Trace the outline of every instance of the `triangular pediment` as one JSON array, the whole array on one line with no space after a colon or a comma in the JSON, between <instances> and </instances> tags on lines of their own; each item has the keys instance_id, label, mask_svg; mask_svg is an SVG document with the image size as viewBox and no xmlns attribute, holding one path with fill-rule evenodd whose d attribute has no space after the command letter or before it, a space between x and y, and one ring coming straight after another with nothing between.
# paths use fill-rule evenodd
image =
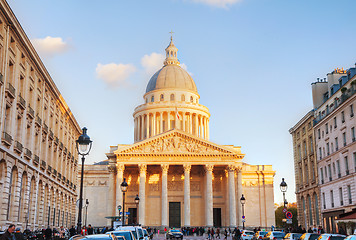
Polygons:
<instances>
[{"instance_id":1,"label":"triangular pediment","mask_svg":"<svg viewBox=\"0 0 356 240\"><path fill-rule=\"evenodd\" d=\"M138 155L136 154L145 155L171 155L175 156L180 155L191 155L189 156L197 155L201 156L202 155L220 155L228 155L239 159L243 158L244 154L241 154L240 147L229 146L225 146L219 145L203 139L191 135L179 130L172 130L165 133L156 136L116 150L113 154L120 155Z\"/></svg>"}]
</instances>

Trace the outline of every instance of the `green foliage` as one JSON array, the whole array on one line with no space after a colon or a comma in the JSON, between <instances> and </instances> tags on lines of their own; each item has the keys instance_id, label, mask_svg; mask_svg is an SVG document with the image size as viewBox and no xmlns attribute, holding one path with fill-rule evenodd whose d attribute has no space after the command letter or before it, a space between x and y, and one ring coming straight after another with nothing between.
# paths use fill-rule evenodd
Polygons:
<instances>
[{"instance_id":1,"label":"green foliage","mask_svg":"<svg viewBox=\"0 0 356 240\"><path fill-rule=\"evenodd\" d=\"M292 224L288 224L281 220L286 218L285 213L283 213L283 206L279 206L275 211L275 219L276 223L275 223L277 228L284 228L288 225L288 227L296 228L298 226L297 217L297 208L293 207L291 207L287 208L287 211L291 212L293 216L292 219Z\"/></svg>"}]
</instances>

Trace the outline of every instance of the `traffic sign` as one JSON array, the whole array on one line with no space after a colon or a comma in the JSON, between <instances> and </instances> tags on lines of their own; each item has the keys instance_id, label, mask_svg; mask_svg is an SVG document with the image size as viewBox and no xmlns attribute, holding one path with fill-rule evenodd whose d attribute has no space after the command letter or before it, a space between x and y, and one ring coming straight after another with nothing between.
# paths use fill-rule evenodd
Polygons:
<instances>
[{"instance_id":1,"label":"traffic sign","mask_svg":"<svg viewBox=\"0 0 356 240\"><path fill-rule=\"evenodd\" d=\"M130 215L130 212L125 212L125 215Z\"/></svg>"},{"instance_id":2,"label":"traffic sign","mask_svg":"<svg viewBox=\"0 0 356 240\"><path fill-rule=\"evenodd\" d=\"M245 219L242 219L242 222L245 222Z\"/></svg>"},{"instance_id":3,"label":"traffic sign","mask_svg":"<svg viewBox=\"0 0 356 240\"><path fill-rule=\"evenodd\" d=\"M283 211L283 213L286 213L287 212L287 208L284 208Z\"/></svg>"},{"instance_id":4,"label":"traffic sign","mask_svg":"<svg viewBox=\"0 0 356 240\"><path fill-rule=\"evenodd\" d=\"M288 219L292 219L292 213L288 211L287 213L286 211L286 218Z\"/></svg>"},{"instance_id":5,"label":"traffic sign","mask_svg":"<svg viewBox=\"0 0 356 240\"><path fill-rule=\"evenodd\" d=\"M242 216L242 219L245 219L245 216Z\"/></svg>"},{"instance_id":6,"label":"traffic sign","mask_svg":"<svg viewBox=\"0 0 356 240\"><path fill-rule=\"evenodd\" d=\"M288 224L292 224L292 219L286 219L286 223Z\"/></svg>"}]
</instances>

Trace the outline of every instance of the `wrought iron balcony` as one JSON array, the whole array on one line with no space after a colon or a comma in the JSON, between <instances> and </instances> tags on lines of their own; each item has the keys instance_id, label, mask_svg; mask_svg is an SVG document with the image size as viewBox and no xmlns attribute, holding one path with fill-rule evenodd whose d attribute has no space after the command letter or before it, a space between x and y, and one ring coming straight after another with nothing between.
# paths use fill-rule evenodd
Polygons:
<instances>
[{"instance_id":1,"label":"wrought iron balcony","mask_svg":"<svg viewBox=\"0 0 356 240\"><path fill-rule=\"evenodd\" d=\"M52 130L49 130L49 137L52 141L54 137L53 131L52 133Z\"/></svg>"},{"instance_id":2,"label":"wrought iron balcony","mask_svg":"<svg viewBox=\"0 0 356 240\"><path fill-rule=\"evenodd\" d=\"M25 148L24 155L24 157L28 159L29 160L30 160L32 156L32 152L27 148Z\"/></svg>"},{"instance_id":3,"label":"wrought iron balcony","mask_svg":"<svg viewBox=\"0 0 356 240\"><path fill-rule=\"evenodd\" d=\"M57 170L55 169L53 169L53 174L55 178L57 175Z\"/></svg>"},{"instance_id":4,"label":"wrought iron balcony","mask_svg":"<svg viewBox=\"0 0 356 240\"><path fill-rule=\"evenodd\" d=\"M3 79L3 75L4 74L0 73L0 84L3 85L4 83Z\"/></svg>"},{"instance_id":5,"label":"wrought iron balcony","mask_svg":"<svg viewBox=\"0 0 356 240\"><path fill-rule=\"evenodd\" d=\"M55 137L55 140L54 142L57 146L59 142L59 141L58 137Z\"/></svg>"},{"instance_id":6,"label":"wrought iron balcony","mask_svg":"<svg viewBox=\"0 0 356 240\"><path fill-rule=\"evenodd\" d=\"M19 107L21 107L23 109L27 108L26 107L26 102L24 98L20 95L18 97L18 103Z\"/></svg>"},{"instance_id":7,"label":"wrought iron balcony","mask_svg":"<svg viewBox=\"0 0 356 240\"><path fill-rule=\"evenodd\" d=\"M34 111L31 107L29 103L27 111L28 116L32 119L34 118Z\"/></svg>"},{"instance_id":8,"label":"wrought iron balcony","mask_svg":"<svg viewBox=\"0 0 356 240\"><path fill-rule=\"evenodd\" d=\"M46 167L46 162L43 160L41 160L41 169L45 169Z\"/></svg>"},{"instance_id":9,"label":"wrought iron balcony","mask_svg":"<svg viewBox=\"0 0 356 240\"><path fill-rule=\"evenodd\" d=\"M14 150L21 154L23 150L23 146L20 142L16 141L15 140L14 149Z\"/></svg>"},{"instance_id":10,"label":"wrought iron balcony","mask_svg":"<svg viewBox=\"0 0 356 240\"><path fill-rule=\"evenodd\" d=\"M42 126L42 121L40 117L39 116L38 114L36 117L36 119L35 123L39 125L40 126Z\"/></svg>"},{"instance_id":11,"label":"wrought iron balcony","mask_svg":"<svg viewBox=\"0 0 356 240\"><path fill-rule=\"evenodd\" d=\"M52 173L52 167L48 165L47 171L49 174Z\"/></svg>"},{"instance_id":12,"label":"wrought iron balcony","mask_svg":"<svg viewBox=\"0 0 356 240\"><path fill-rule=\"evenodd\" d=\"M4 131L3 134L2 138L2 142L7 145L10 146L12 145L12 142L13 140L11 135Z\"/></svg>"},{"instance_id":13,"label":"wrought iron balcony","mask_svg":"<svg viewBox=\"0 0 356 240\"><path fill-rule=\"evenodd\" d=\"M60 181L62 177L61 173L57 173L59 174L57 176Z\"/></svg>"},{"instance_id":14,"label":"wrought iron balcony","mask_svg":"<svg viewBox=\"0 0 356 240\"><path fill-rule=\"evenodd\" d=\"M16 91L14 87L13 87L11 83L8 83L8 87L6 88L6 92L9 96L10 97L13 99L14 99L16 95L15 96Z\"/></svg>"},{"instance_id":15,"label":"wrought iron balcony","mask_svg":"<svg viewBox=\"0 0 356 240\"><path fill-rule=\"evenodd\" d=\"M64 143L60 142L59 147L61 149L63 149L63 144Z\"/></svg>"},{"instance_id":16,"label":"wrought iron balcony","mask_svg":"<svg viewBox=\"0 0 356 240\"><path fill-rule=\"evenodd\" d=\"M46 133L48 133L48 126L45 122L43 125L43 131Z\"/></svg>"},{"instance_id":17,"label":"wrought iron balcony","mask_svg":"<svg viewBox=\"0 0 356 240\"><path fill-rule=\"evenodd\" d=\"M39 164L39 156L35 155L33 161L34 164L37 165Z\"/></svg>"}]
</instances>

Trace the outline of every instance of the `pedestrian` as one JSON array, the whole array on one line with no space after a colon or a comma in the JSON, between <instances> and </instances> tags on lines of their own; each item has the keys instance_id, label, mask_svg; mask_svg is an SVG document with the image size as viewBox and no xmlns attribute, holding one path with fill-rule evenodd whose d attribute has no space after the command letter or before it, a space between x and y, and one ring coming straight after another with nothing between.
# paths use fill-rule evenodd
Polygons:
<instances>
[{"instance_id":1,"label":"pedestrian","mask_svg":"<svg viewBox=\"0 0 356 240\"><path fill-rule=\"evenodd\" d=\"M81 231L81 235L85 236L88 235L87 230L85 226L84 225Z\"/></svg>"},{"instance_id":2,"label":"pedestrian","mask_svg":"<svg viewBox=\"0 0 356 240\"><path fill-rule=\"evenodd\" d=\"M76 231L73 225L72 226L69 230L70 236L70 237L74 236L76 233Z\"/></svg>"},{"instance_id":3,"label":"pedestrian","mask_svg":"<svg viewBox=\"0 0 356 240\"><path fill-rule=\"evenodd\" d=\"M92 224L89 224L87 229L88 235L92 235L93 233L93 229L91 225Z\"/></svg>"},{"instance_id":4,"label":"pedestrian","mask_svg":"<svg viewBox=\"0 0 356 240\"><path fill-rule=\"evenodd\" d=\"M4 234L0 235L0 240L13 240L13 235L15 230L15 226L14 224L10 224L8 228Z\"/></svg>"},{"instance_id":5,"label":"pedestrian","mask_svg":"<svg viewBox=\"0 0 356 240\"><path fill-rule=\"evenodd\" d=\"M44 231L45 239L47 240L51 240L52 238L52 229L48 226L46 230Z\"/></svg>"},{"instance_id":6,"label":"pedestrian","mask_svg":"<svg viewBox=\"0 0 356 240\"><path fill-rule=\"evenodd\" d=\"M20 230L20 228L16 228L14 234L16 240L24 240L25 238L24 239L24 235Z\"/></svg>"},{"instance_id":7,"label":"pedestrian","mask_svg":"<svg viewBox=\"0 0 356 240\"><path fill-rule=\"evenodd\" d=\"M223 239L226 240L227 239L228 233L227 229L225 227L224 234L225 238Z\"/></svg>"},{"instance_id":8,"label":"pedestrian","mask_svg":"<svg viewBox=\"0 0 356 240\"><path fill-rule=\"evenodd\" d=\"M208 238L210 240L211 238L211 231L209 227L207 231L208 236L207 240Z\"/></svg>"},{"instance_id":9,"label":"pedestrian","mask_svg":"<svg viewBox=\"0 0 356 240\"><path fill-rule=\"evenodd\" d=\"M219 238L220 240L220 230L221 229L217 228L216 233L216 238Z\"/></svg>"},{"instance_id":10,"label":"pedestrian","mask_svg":"<svg viewBox=\"0 0 356 240\"><path fill-rule=\"evenodd\" d=\"M64 230L63 226L61 226L59 232L59 236L60 240L64 240L65 238L65 228Z\"/></svg>"}]
</instances>

